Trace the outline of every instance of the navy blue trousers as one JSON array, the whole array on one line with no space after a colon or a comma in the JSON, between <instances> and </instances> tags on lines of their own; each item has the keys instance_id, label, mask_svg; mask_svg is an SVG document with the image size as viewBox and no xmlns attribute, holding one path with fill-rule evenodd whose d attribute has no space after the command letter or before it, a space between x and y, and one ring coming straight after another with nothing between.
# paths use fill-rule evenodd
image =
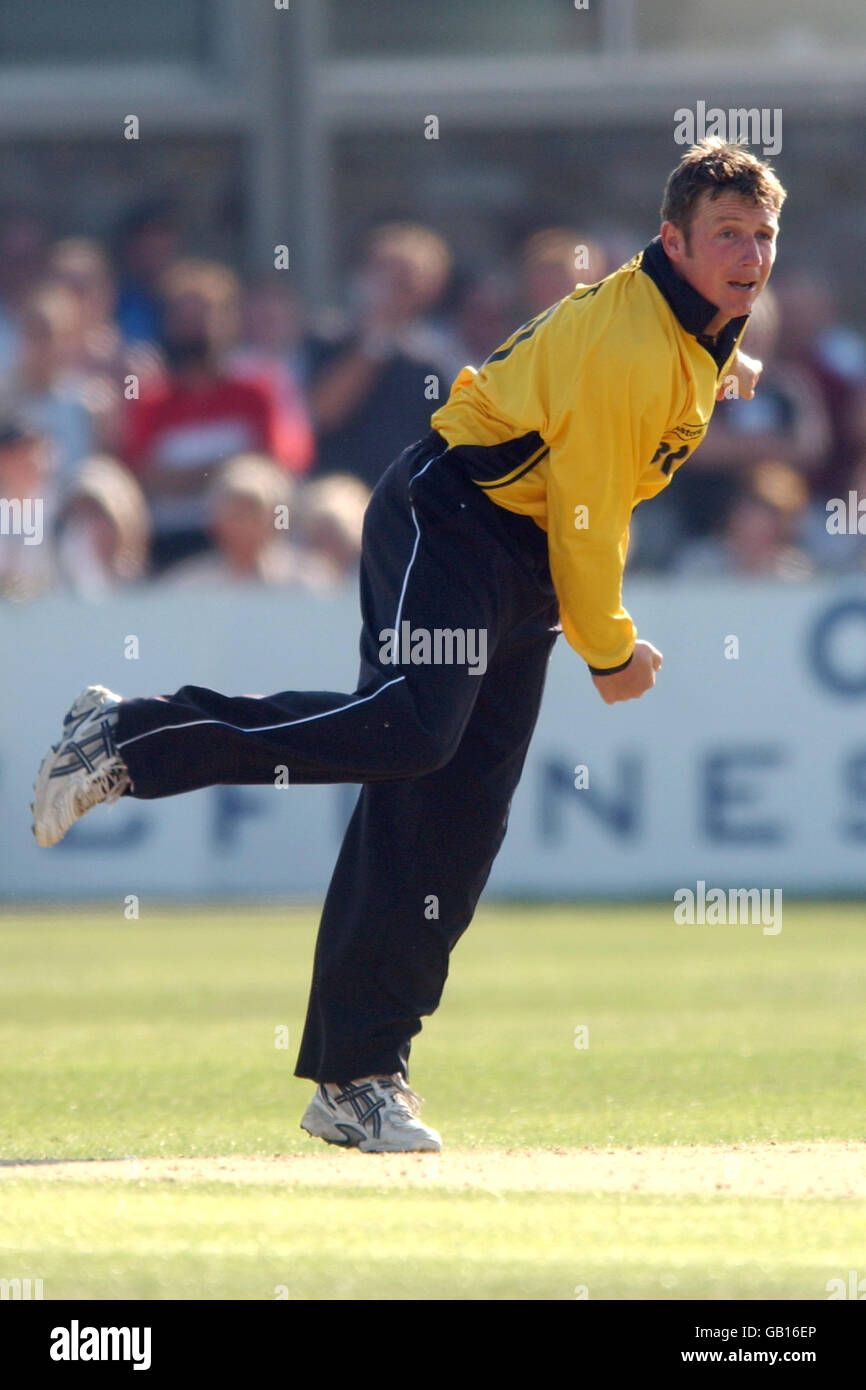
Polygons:
<instances>
[{"instance_id":1,"label":"navy blue trousers","mask_svg":"<svg viewBox=\"0 0 866 1390\"><path fill-rule=\"evenodd\" d=\"M353 693L289 691L266 697L233 697L189 685L168 696L122 701L116 740L129 769L135 798L159 798L218 784L275 784L279 768L287 768L289 784L355 782L363 784L339 854L320 922L307 1017L296 1069L298 1077L341 1083L374 1073L408 1075L410 1042L441 1000L451 950L470 922L502 840L540 705L549 658L558 630L558 605L549 570L546 535L533 520L498 508L466 475L457 451L433 430L392 462L372 494L365 516L360 574L362 622L359 686ZM396 649L387 632L404 638Z\"/></svg>"}]
</instances>

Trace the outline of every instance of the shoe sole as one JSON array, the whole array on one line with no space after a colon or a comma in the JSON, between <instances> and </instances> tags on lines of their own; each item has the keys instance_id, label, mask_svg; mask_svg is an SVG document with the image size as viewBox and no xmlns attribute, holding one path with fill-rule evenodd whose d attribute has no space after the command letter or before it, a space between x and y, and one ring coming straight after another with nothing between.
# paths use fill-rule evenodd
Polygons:
<instances>
[{"instance_id":1,"label":"shoe sole","mask_svg":"<svg viewBox=\"0 0 866 1390\"><path fill-rule=\"evenodd\" d=\"M334 1146L346 1149L353 1147L359 1147L359 1143L353 1143L350 1139L346 1138L341 1140L333 1138L310 1129L307 1125L301 1124L299 1127L311 1137L321 1139L322 1141Z\"/></svg>"},{"instance_id":2,"label":"shoe sole","mask_svg":"<svg viewBox=\"0 0 866 1390\"><path fill-rule=\"evenodd\" d=\"M37 818L35 808L40 799L47 797L47 789L50 784L50 770L59 755L62 745L62 741L57 745L53 746L43 759L40 766L34 786L34 798L30 805L32 820L32 831L39 847L51 847L59 842L66 832L52 836L47 836L43 827L37 825Z\"/></svg>"}]
</instances>

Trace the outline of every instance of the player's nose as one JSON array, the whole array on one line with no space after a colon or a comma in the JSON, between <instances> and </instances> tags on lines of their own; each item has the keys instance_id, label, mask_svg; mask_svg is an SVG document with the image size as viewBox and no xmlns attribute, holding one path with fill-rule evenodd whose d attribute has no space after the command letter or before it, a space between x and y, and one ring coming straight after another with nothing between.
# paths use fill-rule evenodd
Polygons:
<instances>
[{"instance_id":1,"label":"player's nose","mask_svg":"<svg viewBox=\"0 0 866 1390\"><path fill-rule=\"evenodd\" d=\"M739 264L744 268L758 268L762 263L762 244L758 242L757 237L746 237L739 260Z\"/></svg>"}]
</instances>

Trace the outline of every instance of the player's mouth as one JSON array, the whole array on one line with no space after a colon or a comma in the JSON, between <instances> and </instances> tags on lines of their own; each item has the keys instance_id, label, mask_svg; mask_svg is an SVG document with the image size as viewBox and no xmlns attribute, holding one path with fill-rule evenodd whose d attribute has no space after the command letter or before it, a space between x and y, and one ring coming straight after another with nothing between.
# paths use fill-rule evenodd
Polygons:
<instances>
[{"instance_id":1,"label":"player's mouth","mask_svg":"<svg viewBox=\"0 0 866 1390\"><path fill-rule=\"evenodd\" d=\"M758 280L739 281L731 280L727 282L730 287L737 291L744 292L753 291L758 287Z\"/></svg>"}]
</instances>

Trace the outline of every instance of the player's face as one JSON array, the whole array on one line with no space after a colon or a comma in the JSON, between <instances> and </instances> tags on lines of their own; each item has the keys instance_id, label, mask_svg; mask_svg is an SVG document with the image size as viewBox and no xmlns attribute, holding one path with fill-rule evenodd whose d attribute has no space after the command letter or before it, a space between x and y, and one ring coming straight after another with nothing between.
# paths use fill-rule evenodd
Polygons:
<instances>
[{"instance_id":1,"label":"player's face","mask_svg":"<svg viewBox=\"0 0 866 1390\"><path fill-rule=\"evenodd\" d=\"M767 282L775 259L778 221L775 211L733 192L726 192L713 199L705 193L699 202L692 225L688 244L679 229L669 222L663 223L662 234L664 249L680 274L700 293L720 310L707 331L716 331L731 319L750 313L758 296Z\"/></svg>"}]
</instances>

